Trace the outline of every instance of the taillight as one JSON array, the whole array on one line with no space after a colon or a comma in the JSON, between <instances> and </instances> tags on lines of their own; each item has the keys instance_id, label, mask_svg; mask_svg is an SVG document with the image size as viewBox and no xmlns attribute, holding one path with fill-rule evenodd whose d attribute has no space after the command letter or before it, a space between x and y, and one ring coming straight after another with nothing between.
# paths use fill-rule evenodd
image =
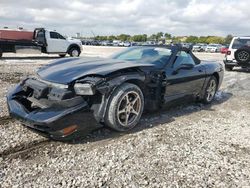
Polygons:
<instances>
[{"instance_id":1,"label":"taillight","mask_svg":"<svg viewBox=\"0 0 250 188\"><path fill-rule=\"evenodd\" d=\"M227 52L227 55L231 55L231 51L229 49Z\"/></svg>"}]
</instances>

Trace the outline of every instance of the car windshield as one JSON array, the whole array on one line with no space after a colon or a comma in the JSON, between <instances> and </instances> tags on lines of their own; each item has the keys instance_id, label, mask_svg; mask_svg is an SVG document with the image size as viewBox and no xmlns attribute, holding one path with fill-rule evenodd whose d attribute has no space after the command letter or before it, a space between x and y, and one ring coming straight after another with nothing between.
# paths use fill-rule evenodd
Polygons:
<instances>
[{"instance_id":1,"label":"car windshield","mask_svg":"<svg viewBox=\"0 0 250 188\"><path fill-rule=\"evenodd\" d=\"M133 48L129 48L111 57L113 59L123 60L126 61L136 61L146 63L150 63L159 62L163 63L167 61L171 55L172 54L172 50L167 48L159 47L135 47Z\"/></svg>"},{"instance_id":2,"label":"car windshield","mask_svg":"<svg viewBox=\"0 0 250 188\"><path fill-rule=\"evenodd\" d=\"M234 49L238 49L244 46L250 46L250 39L235 39L233 44L232 47Z\"/></svg>"}]
</instances>

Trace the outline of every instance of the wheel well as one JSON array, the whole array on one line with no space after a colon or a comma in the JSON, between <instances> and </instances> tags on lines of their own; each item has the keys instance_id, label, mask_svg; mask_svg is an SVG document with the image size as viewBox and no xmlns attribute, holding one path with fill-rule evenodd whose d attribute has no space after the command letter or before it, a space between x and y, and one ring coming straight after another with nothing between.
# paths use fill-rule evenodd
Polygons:
<instances>
[{"instance_id":1,"label":"wheel well","mask_svg":"<svg viewBox=\"0 0 250 188\"><path fill-rule=\"evenodd\" d=\"M77 44L73 44L69 46L67 51L69 54L69 52L72 48L76 48L80 51L78 52L81 52L80 48Z\"/></svg>"},{"instance_id":2,"label":"wheel well","mask_svg":"<svg viewBox=\"0 0 250 188\"><path fill-rule=\"evenodd\" d=\"M216 79L218 84L219 82L219 75L216 71L214 74L213 72L213 75Z\"/></svg>"},{"instance_id":3,"label":"wheel well","mask_svg":"<svg viewBox=\"0 0 250 188\"><path fill-rule=\"evenodd\" d=\"M130 79L132 80L128 80L124 83L129 83L134 84L140 88L144 96L145 96L145 92L144 83L140 80L134 79Z\"/></svg>"}]
</instances>

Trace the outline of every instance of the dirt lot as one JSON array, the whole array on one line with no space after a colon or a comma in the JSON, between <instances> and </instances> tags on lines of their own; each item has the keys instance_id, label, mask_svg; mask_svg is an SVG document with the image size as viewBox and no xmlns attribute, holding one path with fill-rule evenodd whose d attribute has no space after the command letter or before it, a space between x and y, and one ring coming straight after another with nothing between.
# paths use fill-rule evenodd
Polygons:
<instances>
[{"instance_id":1,"label":"dirt lot","mask_svg":"<svg viewBox=\"0 0 250 188\"><path fill-rule=\"evenodd\" d=\"M0 187L118 187L237 187L250 187L250 79L250 72L240 69L230 72L226 72L223 84L216 96L215 102L211 105L206 106L198 103L181 106L152 114L145 114L137 128L129 133L121 134L103 128L94 132L77 144L72 144L50 141L23 128L19 122L9 118L5 98L6 92L11 86L19 81L22 76L34 74L36 69L52 60L56 60L58 56L6 54L0 61L0 181ZM122 48L96 47L85 47L82 56L107 56L113 52L120 50ZM201 53L196 55L202 59L222 61L224 55L218 54L209 54Z\"/></svg>"}]
</instances>

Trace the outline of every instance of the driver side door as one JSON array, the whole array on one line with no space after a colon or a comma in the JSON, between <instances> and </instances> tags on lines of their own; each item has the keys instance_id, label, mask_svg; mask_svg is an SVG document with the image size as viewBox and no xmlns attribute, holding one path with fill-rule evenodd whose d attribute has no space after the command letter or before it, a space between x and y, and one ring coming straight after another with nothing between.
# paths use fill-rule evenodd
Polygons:
<instances>
[{"instance_id":1,"label":"driver side door","mask_svg":"<svg viewBox=\"0 0 250 188\"><path fill-rule=\"evenodd\" d=\"M167 102L175 99L180 98L187 96L196 95L200 92L203 86L205 79L205 68L204 66L200 64L196 64L191 55L188 53L184 51L179 51L173 64L171 67L166 69L166 74L167 84L165 92L165 101Z\"/></svg>"},{"instance_id":2,"label":"driver side door","mask_svg":"<svg viewBox=\"0 0 250 188\"><path fill-rule=\"evenodd\" d=\"M62 36L59 33L50 31L51 32L47 32L47 44L48 44L47 48L47 52L50 53L54 53L61 52L65 53L66 52L68 47L68 43L66 39Z\"/></svg>"}]
</instances>

